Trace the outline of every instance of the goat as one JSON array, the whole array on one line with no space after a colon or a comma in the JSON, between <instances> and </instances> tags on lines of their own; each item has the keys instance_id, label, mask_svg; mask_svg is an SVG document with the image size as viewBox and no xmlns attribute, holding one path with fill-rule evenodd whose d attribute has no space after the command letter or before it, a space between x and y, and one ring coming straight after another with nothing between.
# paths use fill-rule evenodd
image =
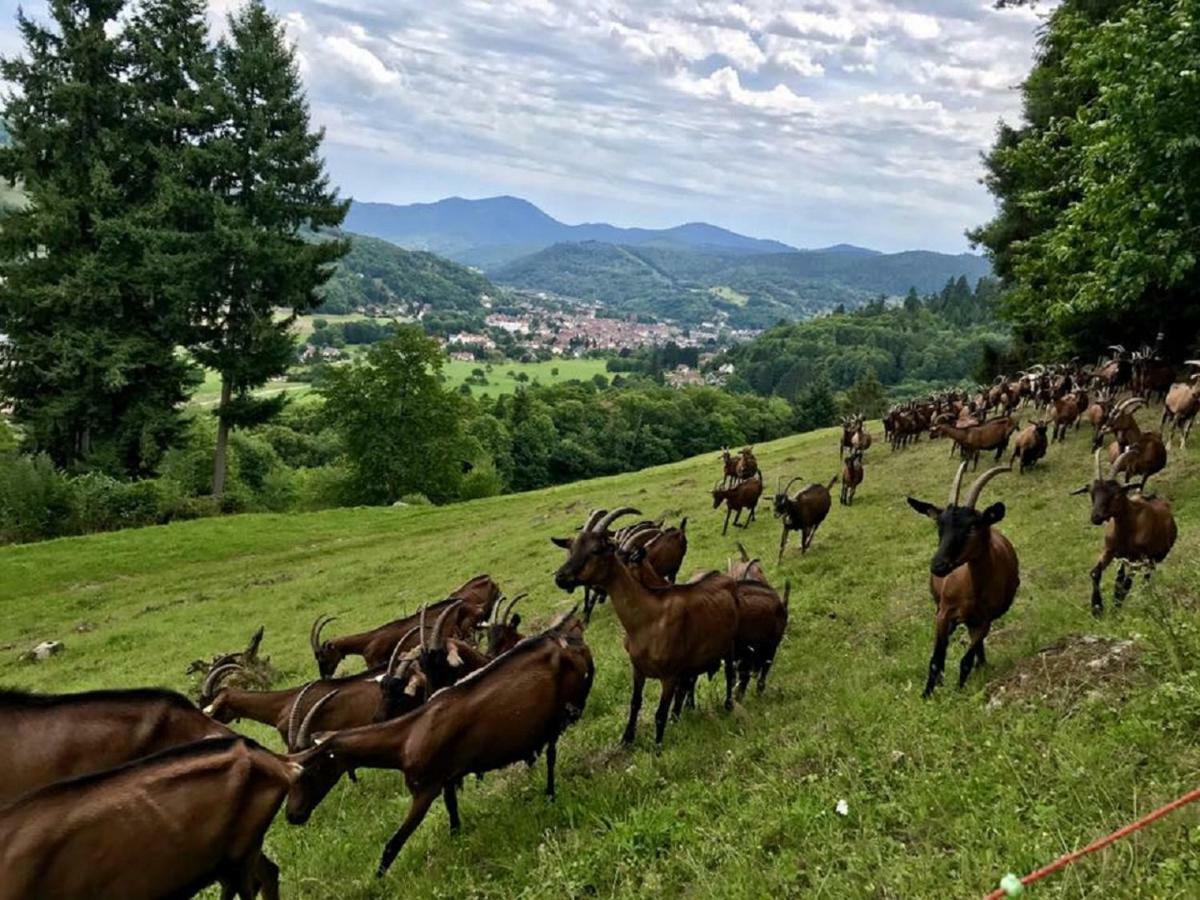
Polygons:
<instances>
[{"instance_id":1,"label":"goat","mask_svg":"<svg viewBox=\"0 0 1200 900\"><path fill-rule=\"evenodd\" d=\"M231 735L230 730L208 717L180 693L158 689L92 691L72 694L37 694L0 689L0 808L22 795L61 780L103 770L179 745Z\"/></svg>"},{"instance_id":2,"label":"goat","mask_svg":"<svg viewBox=\"0 0 1200 900\"><path fill-rule=\"evenodd\" d=\"M1056 398L1051 401L1052 412L1050 414L1050 419L1053 424L1052 442L1065 442L1067 431L1073 426L1077 426L1080 409L1079 399L1073 393Z\"/></svg>"},{"instance_id":3,"label":"goat","mask_svg":"<svg viewBox=\"0 0 1200 900\"><path fill-rule=\"evenodd\" d=\"M336 618L323 616L317 619L310 631L310 643L320 677L330 678L345 657L355 655L362 656L368 668L380 668L386 665L397 642L417 624L418 614L414 613L371 630L321 641L320 636L322 629ZM461 600L455 620L450 623L453 636L467 638L472 635L476 625L489 617L493 607L500 597L499 585L487 575L480 575L471 579L445 599L429 607L430 612L438 614L446 607Z\"/></svg>"},{"instance_id":4,"label":"goat","mask_svg":"<svg viewBox=\"0 0 1200 900\"><path fill-rule=\"evenodd\" d=\"M994 450L997 462L1002 457L1008 446L1010 438L1015 430L1014 421L1006 416L987 421L978 425L964 428L942 425L938 427L939 431L953 440L960 447L965 460L972 462L977 470L980 453Z\"/></svg>"},{"instance_id":5,"label":"goat","mask_svg":"<svg viewBox=\"0 0 1200 900\"><path fill-rule=\"evenodd\" d=\"M683 517L678 527L662 528L662 521L656 522L644 521L619 529L614 536L614 544L621 547L631 538L633 546L646 547L648 563L659 576L671 583L675 582L687 551L688 541L686 531L688 517ZM584 622L589 624L594 606L605 601L606 595L602 589L587 587L584 593ZM593 518L583 526L585 530L595 523Z\"/></svg>"},{"instance_id":6,"label":"goat","mask_svg":"<svg viewBox=\"0 0 1200 900\"><path fill-rule=\"evenodd\" d=\"M1115 440L1109 449L1109 462L1115 466L1127 449L1135 452L1121 460L1121 470L1125 474L1127 483L1134 476L1142 476L1143 490L1149 477L1164 469L1168 458L1166 446L1161 436L1152 432L1142 432L1135 418L1136 409L1148 402L1143 397L1133 397L1124 401L1113 408L1100 434L1093 444L1093 450L1099 449L1105 435L1110 432L1114 434Z\"/></svg>"},{"instance_id":7,"label":"goat","mask_svg":"<svg viewBox=\"0 0 1200 900\"><path fill-rule=\"evenodd\" d=\"M914 510L937 523L940 543L930 562L930 590L937 607L935 626L935 643L923 696L929 698L942 677L950 637L959 624L966 625L972 640L960 664L959 688L964 685L975 663L986 664L984 642L993 623L1005 614L1011 606L1020 583L1018 558L1012 544L995 526L1005 515L1004 503L996 503L981 512L975 507L985 485L996 475L1011 471L1011 467L994 467L978 477L969 490L964 505L959 505L960 484L969 462L964 461L959 467L950 491L948 506L943 509L911 497L906 500Z\"/></svg>"},{"instance_id":8,"label":"goat","mask_svg":"<svg viewBox=\"0 0 1200 900\"><path fill-rule=\"evenodd\" d=\"M253 691L221 686L223 676L237 670L238 666L230 665L215 668L206 679L200 702L205 703L204 713L224 725L244 718L274 727L287 746L291 747L295 740L298 710L304 698L321 704L322 722L326 727L347 727L372 721L380 705L381 695L378 679L383 672L383 667L354 675L333 679L323 679L288 689L268 691ZM337 694L337 703L323 710L325 698Z\"/></svg>"},{"instance_id":9,"label":"goat","mask_svg":"<svg viewBox=\"0 0 1200 900\"><path fill-rule=\"evenodd\" d=\"M298 803L288 809L289 821L304 821L343 775L361 767L402 770L412 801L405 820L386 845L376 874L382 877L440 793L449 813L451 833L459 831L456 787L467 774L482 774L522 761L530 762L545 748L548 775L546 794L554 798L557 742L564 730L581 716L595 676L591 652L582 639L582 624L570 613L542 634L529 638L458 683L435 693L424 705L399 719L316 737L316 746L295 759L303 769L297 784Z\"/></svg>"},{"instance_id":10,"label":"goat","mask_svg":"<svg viewBox=\"0 0 1200 900\"><path fill-rule=\"evenodd\" d=\"M517 603L527 595L519 593L502 611L499 603L495 609L492 621L486 625L486 642L488 656L494 658L509 650L522 640L524 636L520 633L521 615L512 611Z\"/></svg>"},{"instance_id":11,"label":"goat","mask_svg":"<svg viewBox=\"0 0 1200 900\"><path fill-rule=\"evenodd\" d=\"M1010 469L1015 463L1018 467L1017 472L1021 474L1045 456L1048 445L1047 434L1048 426L1047 422L1033 422L1019 432L1015 438L1013 454L1010 463Z\"/></svg>"},{"instance_id":12,"label":"goat","mask_svg":"<svg viewBox=\"0 0 1200 900\"><path fill-rule=\"evenodd\" d=\"M1113 476L1115 471L1105 480L1101 473L1101 451L1096 449L1094 457L1094 479L1090 484L1073 491L1072 495L1089 494L1092 500L1091 523L1097 526L1107 523L1102 553L1091 571L1092 587L1091 604L1094 615L1099 616L1103 611L1103 600L1100 586L1103 573L1114 559L1120 562L1114 589L1114 601L1120 605L1132 587L1133 578L1127 574L1126 567L1147 567L1147 581L1157 564L1164 560L1174 545L1177 535L1177 527L1168 501L1131 492L1138 489L1131 485L1118 483Z\"/></svg>"},{"instance_id":13,"label":"goat","mask_svg":"<svg viewBox=\"0 0 1200 900\"><path fill-rule=\"evenodd\" d=\"M633 668L633 685L628 722L622 739L626 744L633 743L646 678L662 682L662 694L656 716L656 743L661 744L673 696L701 674L711 674L724 662L726 679L726 708L731 710L738 615L736 582L726 576L713 572L685 585L648 586L619 558L608 528L617 517L637 512L626 507L603 514L590 529L577 533L572 540L553 538L555 544L569 548L568 558L554 575L557 586L569 592L585 584L604 588L613 601L614 609L626 632L625 647Z\"/></svg>"},{"instance_id":14,"label":"goat","mask_svg":"<svg viewBox=\"0 0 1200 900\"><path fill-rule=\"evenodd\" d=\"M845 461L841 478L842 483L840 498L841 505L848 506L852 505L857 488L863 481L864 475L862 450L856 448Z\"/></svg>"},{"instance_id":15,"label":"goat","mask_svg":"<svg viewBox=\"0 0 1200 900\"><path fill-rule=\"evenodd\" d=\"M244 737L225 737L185 744L111 769L55 783L26 796L0 811L0 900L51 898L55 900L151 900L190 897L212 883L221 883L223 897L278 899L279 868L262 851L263 838L285 797L292 809L300 766L270 752Z\"/></svg>"},{"instance_id":16,"label":"goat","mask_svg":"<svg viewBox=\"0 0 1200 900\"><path fill-rule=\"evenodd\" d=\"M1086 416L1093 429L1093 447L1099 446L1103 429L1113 406L1111 394L1107 389L1102 389L1087 408Z\"/></svg>"},{"instance_id":17,"label":"goat","mask_svg":"<svg viewBox=\"0 0 1200 900\"><path fill-rule=\"evenodd\" d=\"M739 702L743 699L752 675L758 673L756 692L762 694L779 645L786 630L790 595L790 582L786 582L782 599L768 583L758 560L749 560L744 548L739 544L738 548L742 556L741 562L729 562L728 575L736 581L738 596L738 622L736 650L739 677L736 696Z\"/></svg>"},{"instance_id":18,"label":"goat","mask_svg":"<svg viewBox=\"0 0 1200 900\"><path fill-rule=\"evenodd\" d=\"M759 468L752 446L747 446L741 450L737 461L735 473L737 480L747 480L759 474Z\"/></svg>"},{"instance_id":19,"label":"goat","mask_svg":"<svg viewBox=\"0 0 1200 900\"><path fill-rule=\"evenodd\" d=\"M718 509L724 502L727 510L721 535L727 534L730 516L734 514L733 527L748 527L756 518L756 508L761 497L763 486L761 472L757 477L738 482L726 488L719 483L712 489L713 508ZM749 515L745 525L740 525L740 518L744 510L749 510Z\"/></svg>"},{"instance_id":20,"label":"goat","mask_svg":"<svg viewBox=\"0 0 1200 900\"><path fill-rule=\"evenodd\" d=\"M1172 437L1181 430L1180 449L1184 449L1197 414L1200 410L1200 360L1189 360L1185 363L1195 369L1187 381L1171 385L1165 399L1160 429L1165 437L1165 428L1169 421L1172 425Z\"/></svg>"},{"instance_id":21,"label":"goat","mask_svg":"<svg viewBox=\"0 0 1200 900\"><path fill-rule=\"evenodd\" d=\"M782 477L778 482L773 504L775 517L782 520L783 527L777 563L781 563L790 531L801 531L801 553L807 553L817 530L827 516L831 506L830 488L839 480L836 476L826 485L810 484L793 497L787 496L792 484L800 479L797 475L781 491Z\"/></svg>"},{"instance_id":22,"label":"goat","mask_svg":"<svg viewBox=\"0 0 1200 900\"><path fill-rule=\"evenodd\" d=\"M854 433L851 439L852 450L862 453L869 449L872 444L872 438L870 433L866 431L864 422L862 416L859 416L857 428Z\"/></svg>"}]
</instances>

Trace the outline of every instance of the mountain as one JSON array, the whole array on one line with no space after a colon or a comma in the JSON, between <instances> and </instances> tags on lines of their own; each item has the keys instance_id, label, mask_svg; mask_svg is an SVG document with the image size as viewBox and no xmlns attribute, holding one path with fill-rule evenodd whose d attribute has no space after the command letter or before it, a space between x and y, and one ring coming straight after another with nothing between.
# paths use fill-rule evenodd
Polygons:
<instances>
[{"instance_id":1,"label":"mountain","mask_svg":"<svg viewBox=\"0 0 1200 900\"><path fill-rule=\"evenodd\" d=\"M497 290L488 279L477 272L428 252L405 250L386 241L357 234L343 233L351 242L349 253L340 260L329 282L321 289L322 301L321 311L332 314L349 312L371 306L390 308L401 306L415 312L417 307L426 306L435 311L471 314L482 312L481 298L483 294L495 295Z\"/></svg>"},{"instance_id":2,"label":"mountain","mask_svg":"<svg viewBox=\"0 0 1200 900\"><path fill-rule=\"evenodd\" d=\"M804 319L843 305L853 309L881 295L898 296L914 286L922 295L940 290L948 281L964 275L971 284L991 273L987 260L970 254L950 255L924 251L885 254L854 248L749 255L742 253L650 244L634 246L595 242L559 243L492 271L492 278L499 284L530 290L538 290L599 302L619 311L647 314L689 322L703 321L723 311L735 326L764 327L780 319Z\"/></svg>"},{"instance_id":3,"label":"mountain","mask_svg":"<svg viewBox=\"0 0 1200 900\"><path fill-rule=\"evenodd\" d=\"M429 250L459 262L490 270L557 243L596 241L629 246L648 245L715 250L723 252L749 254L786 252L794 249L780 242L747 237L706 223L690 223L666 229L623 228L603 223L568 225L557 220L523 199L507 196L475 200L451 198L432 203L400 205L354 201L344 225L350 231L384 239L409 249Z\"/></svg>"}]
</instances>

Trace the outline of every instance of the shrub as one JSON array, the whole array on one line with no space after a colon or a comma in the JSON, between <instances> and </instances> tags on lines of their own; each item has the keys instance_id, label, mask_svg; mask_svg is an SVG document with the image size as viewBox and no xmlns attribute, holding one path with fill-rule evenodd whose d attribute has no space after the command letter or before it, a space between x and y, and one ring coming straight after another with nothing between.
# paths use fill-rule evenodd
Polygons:
<instances>
[{"instance_id":1,"label":"shrub","mask_svg":"<svg viewBox=\"0 0 1200 900\"><path fill-rule=\"evenodd\" d=\"M484 465L478 465L463 478L460 490L460 499L469 500L495 496L501 494L504 487L503 480L493 464L489 463Z\"/></svg>"},{"instance_id":2,"label":"shrub","mask_svg":"<svg viewBox=\"0 0 1200 900\"><path fill-rule=\"evenodd\" d=\"M7 455L0 459L0 540L7 543L31 541L55 537L65 532L70 516L70 487L67 479L56 470L48 457L41 455L35 457Z\"/></svg>"},{"instance_id":3,"label":"shrub","mask_svg":"<svg viewBox=\"0 0 1200 900\"><path fill-rule=\"evenodd\" d=\"M428 506L432 505L430 499L423 494L419 493L411 493L400 497L400 503L410 506Z\"/></svg>"},{"instance_id":4,"label":"shrub","mask_svg":"<svg viewBox=\"0 0 1200 900\"><path fill-rule=\"evenodd\" d=\"M69 528L71 533L91 533L152 524L160 521L161 502L158 484L154 481L125 482L100 473L89 473L70 480L70 494L71 512Z\"/></svg>"}]
</instances>

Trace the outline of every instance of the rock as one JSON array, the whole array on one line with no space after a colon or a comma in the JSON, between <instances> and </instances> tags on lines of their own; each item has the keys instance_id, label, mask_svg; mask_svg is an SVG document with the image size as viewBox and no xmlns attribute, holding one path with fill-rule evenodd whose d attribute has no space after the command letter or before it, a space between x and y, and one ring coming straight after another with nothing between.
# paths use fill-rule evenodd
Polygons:
<instances>
[{"instance_id":1,"label":"rock","mask_svg":"<svg viewBox=\"0 0 1200 900\"><path fill-rule=\"evenodd\" d=\"M44 641L36 646L26 655L28 659L35 661L44 661L66 649L61 641Z\"/></svg>"}]
</instances>

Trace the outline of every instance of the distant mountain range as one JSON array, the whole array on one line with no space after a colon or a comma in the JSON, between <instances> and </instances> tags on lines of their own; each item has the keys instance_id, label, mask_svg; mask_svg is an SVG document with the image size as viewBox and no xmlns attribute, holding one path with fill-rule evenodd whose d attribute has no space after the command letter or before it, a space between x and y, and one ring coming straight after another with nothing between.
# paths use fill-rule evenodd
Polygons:
<instances>
[{"instance_id":1,"label":"distant mountain range","mask_svg":"<svg viewBox=\"0 0 1200 900\"><path fill-rule=\"evenodd\" d=\"M852 309L882 294L897 296L914 287L923 294L940 290L948 280L964 277L971 283L991 273L989 263L981 256L917 251L889 254L844 243L813 250L799 250L777 241L748 237L707 223L692 223L666 229L623 228L601 223L565 225L525 200L512 196L475 200L452 198L429 204L353 203L344 226L346 230L380 238L411 250L425 250L485 271L497 284L595 301L620 311L642 313L689 322L703 321L723 312L735 326L764 327L780 319L807 318L843 304Z\"/></svg>"},{"instance_id":2,"label":"distant mountain range","mask_svg":"<svg viewBox=\"0 0 1200 900\"><path fill-rule=\"evenodd\" d=\"M383 203L354 202L343 226L348 230L381 238L409 249L427 250L487 270L555 244L593 241L634 246L646 244L716 250L738 253L771 253L792 251L792 247L777 241L751 238L705 223L690 223L667 229L624 228L602 223L568 225L558 221L527 201L505 196L476 200L450 198L433 203L401 206Z\"/></svg>"}]
</instances>

